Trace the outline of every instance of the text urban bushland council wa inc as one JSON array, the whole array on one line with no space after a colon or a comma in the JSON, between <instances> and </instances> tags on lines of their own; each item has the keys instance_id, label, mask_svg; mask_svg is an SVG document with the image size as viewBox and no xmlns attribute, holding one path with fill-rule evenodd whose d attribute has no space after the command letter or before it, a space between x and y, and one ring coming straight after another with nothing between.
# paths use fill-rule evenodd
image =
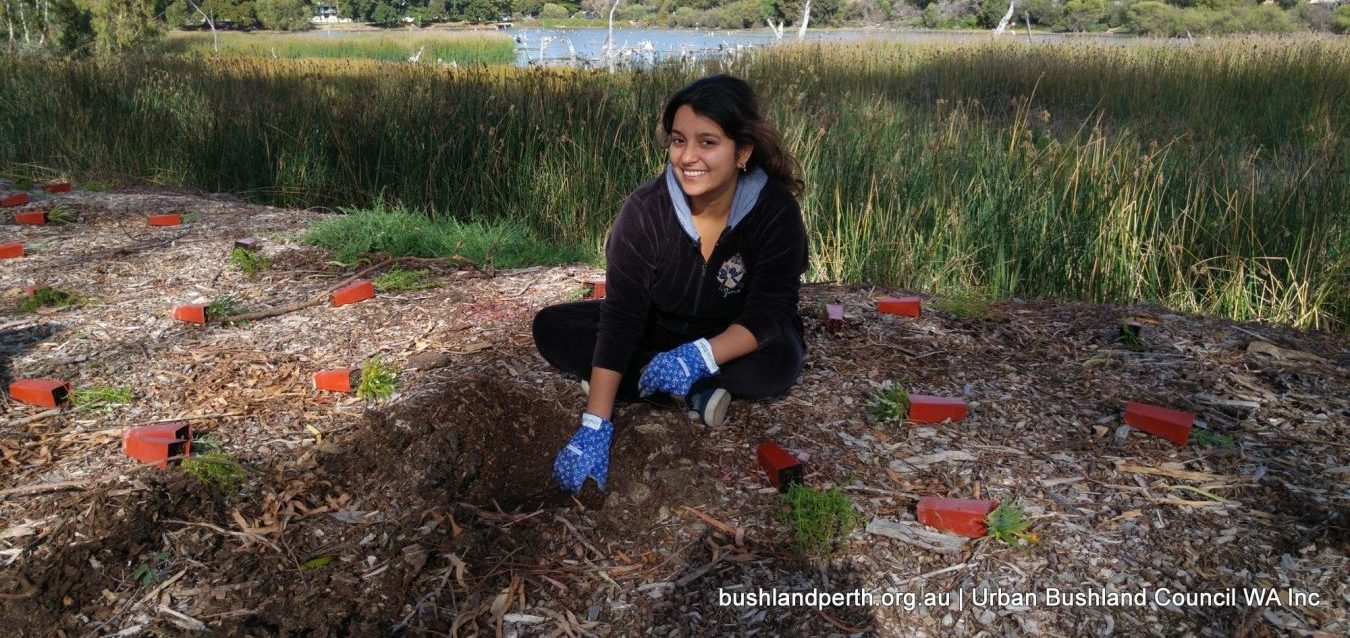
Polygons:
<instances>
[{"instance_id":1,"label":"text urban bushland council wa inc","mask_svg":"<svg viewBox=\"0 0 1350 638\"><path fill-rule=\"evenodd\" d=\"M1323 600L1319 593L1290 588L1231 588L1199 592L1180 591L1162 588L1123 592L1098 589L1069 590L1054 588L1025 592L984 589L959 590L943 592L854 590L846 592L829 592L816 590L796 591L768 589L730 591L718 588L718 604L724 606L749 607L786 607L877 606L898 607L912 611L920 607L956 607L957 611L966 607L1028 608L1039 607L1216 607L1319 606Z\"/></svg>"}]
</instances>

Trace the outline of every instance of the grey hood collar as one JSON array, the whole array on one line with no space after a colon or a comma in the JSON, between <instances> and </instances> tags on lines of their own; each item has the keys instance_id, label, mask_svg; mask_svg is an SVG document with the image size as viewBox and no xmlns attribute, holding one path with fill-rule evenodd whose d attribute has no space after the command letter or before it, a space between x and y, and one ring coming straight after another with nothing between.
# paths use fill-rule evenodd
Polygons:
<instances>
[{"instance_id":1,"label":"grey hood collar","mask_svg":"<svg viewBox=\"0 0 1350 638\"><path fill-rule=\"evenodd\" d=\"M767 183L768 176L761 168L757 167L740 176L738 180L726 229L734 228L754 207L762 190ZM668 190L678 221L691 239L698 241L699 236L692 222L692 213L687 200L675 174L673 165L668 164L665 177Z\"/></svg>"}]
</instances>

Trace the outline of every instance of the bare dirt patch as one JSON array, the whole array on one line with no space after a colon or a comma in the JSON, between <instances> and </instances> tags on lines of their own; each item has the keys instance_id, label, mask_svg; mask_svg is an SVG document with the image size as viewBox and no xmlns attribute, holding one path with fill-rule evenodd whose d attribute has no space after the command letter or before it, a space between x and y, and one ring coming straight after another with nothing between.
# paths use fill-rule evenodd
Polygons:
<instances>
[{"instance_id":1,"label":"bare dirt patch","mask_svg":"<svg viewBox=\"0 0 1350 638\"><path fill-rule=\"evenodd\" d=\"M439 288L388 295L341 309L322 304L238 326L189 326L170 319L172 306L233 294L254 311L306 300L354 274L296 237L322 215L178 193L76 193L52 197L79 209L82 223L58 227L0 226L28 246L30 256L1 266L0 307L14 309L28 284L52 285L85 297L84 305L0 317L0 377L64 377L75 387L133 387L133 403L103 412L52 412L8 402L0 416L0 632L9 635L177 634L366 636L496 633L523 635L826 635L1052 634L1343 635L1347 630L1347 492L1350 340L1332 335L1173 314L1160 307L1034 302L996 303L980 318L933 310L917 320L877 316L870 299L897 290L812 285L803 292L810 353L800 384L780 400L733 403L729 427L705 432L675 407L627 405L617 414L609 494L589 488L573 500L549 483L553 456L575 429L585 400L577 384L551 371L534 352L528 324L538 308L574 297L598 271L580 266L495 272L452 263L435 268ZM909 522L919 496L985 496L1024 504L1040 543L1015 550L988 540L970 541L960 554L939 554L857 530L831 561L798 557L776 516L778 496L755 463L754 446L777 441L806 461L811 484L844 488L864 517ZM127 426L180 417L242 462L244 486L228 492L128 460L118 442ZM1070 607L971 604L974 591L1217 591L1268 586L1285 593L1286 605ZM961 424L873 424L864 416L867 397L889 378L917 392L965 397L972 412ZM723 606L719 593L773 591L966 593L965 603L901 606ZM1232 438L1235 447L1179 446L1119 428L1122 405L1133 399L1194 411L1202 428ZM315 391L308 380L314 370L355 365L376 353L401 368L397 394L381 404ZM251 278L225 265L230 245L243 236L261 236L273 268ZM150 229L142 216L183 207L201 216L181 229ZM1114 339L1123 316L1144 320L1141 345L1127 348ZM830 334L817 316L824 301L846 305L846 327ZM907 468L897 460L958 450L976 459ZM1289 600L1290 592L1319 593L1317 605ZM1315 356L1290 358L1255 343Z\"/></svg>"}]
</instances>

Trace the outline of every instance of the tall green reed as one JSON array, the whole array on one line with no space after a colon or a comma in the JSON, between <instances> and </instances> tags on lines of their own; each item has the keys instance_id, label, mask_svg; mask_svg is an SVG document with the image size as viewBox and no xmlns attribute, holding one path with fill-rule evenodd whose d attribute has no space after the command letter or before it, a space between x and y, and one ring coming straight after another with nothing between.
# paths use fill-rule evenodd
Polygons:
<instances>
[{"instance_id":1,"label":"tall green reed","mask_svg":"<svg viewBox=\"0 0 1350 638\"><path fill-rule=\"evenodd\" d=\"M382 64L365 61L154 58L79 62L14 59L0 68L0 165L36 164L106 179L124 177L236 192L276 204L341 206L399 202L457 220L517 221L540 237L597 253L626 193L656 174L665 158L654 134L659 107L670 92L701 73L726 70L749 78L803 166L808 189L801 201L812 237L812 278L846 282L869 281L928 291L1095 300L1158 300L1183 310L1341 330L1350 322L1349 147L1350 45L1341 41L1233 41L1197 46L862 45L781 47L740 62L628 72Z\"/></svg>"}]
</instances>

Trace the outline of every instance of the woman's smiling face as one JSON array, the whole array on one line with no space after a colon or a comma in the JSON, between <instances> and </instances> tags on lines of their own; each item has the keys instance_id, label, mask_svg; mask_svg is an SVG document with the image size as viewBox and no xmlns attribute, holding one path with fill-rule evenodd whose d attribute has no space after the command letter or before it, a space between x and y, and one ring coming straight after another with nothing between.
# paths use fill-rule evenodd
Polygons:
<instances>
[{"instance_id":1,"label":"woman's smiling face","mask_svg":"<svg viewBox=\"0 0 1350 638\"><path fill-rule=\"evenodd\" d=\"M693 201L707 203L718 200L722 196L729 198L734 191L738 173L738 163L747 160L753 149L747 147L737 150L736 144L714 120L698 114L688 105L683 105L676 112L669 136L669 158L684 193Z\"/></svg>"}]
</instances>

